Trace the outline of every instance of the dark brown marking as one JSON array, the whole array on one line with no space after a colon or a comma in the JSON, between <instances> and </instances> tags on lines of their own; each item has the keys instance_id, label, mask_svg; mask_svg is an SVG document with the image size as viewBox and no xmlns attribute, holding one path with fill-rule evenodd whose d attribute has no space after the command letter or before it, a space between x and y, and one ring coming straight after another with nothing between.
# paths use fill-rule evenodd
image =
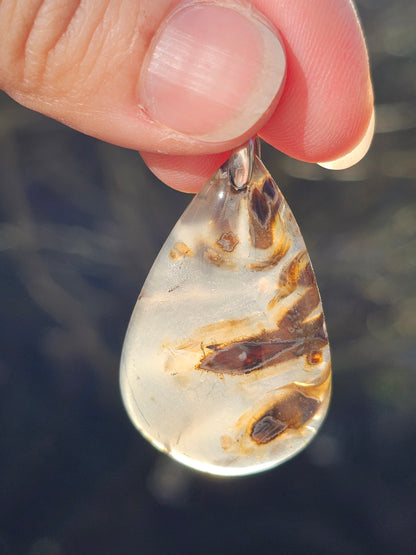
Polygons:
<instances>
[{"instance_id":1,"label":"dark brown marking","mask_svg":"<svg viewBox=\"0 0 416 555\"><path fill-rule=\"evenodd\" d=\"M256 188L254 188L250 200L250 208L252 213L256 216L258 221L263 228L266 223L270 218L270 210L269 199Z\"/></svg>"},{"instance_id":2,"label":"dark brown marking","mask_svg":"<svg viewBox=\"0 0 416 555\"><path fill-rule=\"evenodd\" d=\"M283 339L317 336L322 338L326 338L326 334L323 328L324 322L322 311L317 317L310 321L306 321L307 317L319 306L320 300L319 293L316 287L310 287L300 299L286 312L278 323L280 335Z\"/></svg>"},{"instance_id":3,"label":"dark brown marking","mask_svg":"<svg viewBox=\"0 0 416 555\"><path fill-rule=\"evenodd\" d=\"M315 365L321 363L323 359L323 355L321 351L311 351L308 355L307 360L310 365Z\"/></svg>"},{"instance_id":4,"label":"dark brown marking","mask_svg":"<svg viewBox=\"0 0 416 555\"><path fill-rule=\"evenodd\" d=\"M222 347L216 345L208 347L213 351L201 360L199 368L223 374L245 374L270 365L275 363L281 353L294 346L294 342L265 342L253 340L251 341L241 341L229 344Z\"/></svg>"},{"instance_id":5,"label":"dark brown marking","mask_svg":"<svg viewBox=\"0 0 416 555\"><path fill-rule=\"evenodd\" d=\"M239 241L235 234L231 231L227 231L229 232L224 232L217 241L216 244L223 250L227 252L232 252L239 242Z\"/></svg>"},{"instance_id":6,"label":"dark brown marking","mask_svg":"<svg viewBox=\"0 0 416 555\"><path fill-rule=\"evenodd\" d=\"M268 341L263 341L257 337L252 340L235 342L224 346L218 346L214 345L207 347L213 351L202 358L198 368L221 374L247 374L257 370L263 369L307 354L312 349L316 350L324 347L328 342L320 338L305 338L301 340L291 340L282 341L279 339ZM264 334L265 337L275 335L274 333Z\"/></svg>"},{"instance_id":7,"label":"dark brown marking","mask_svg":"<svg viewBox=\"0 0 416 555\"><path fill-rule=\"evenodd\" d=\"M168 293L172 292L179 288L179 285L177 285L172 288L168 289Z\"/></svg>"},{"instance_id":8,"label":"dark brown marking","mask_svg":"<svg viewBox=\"0 0 416 555\"><path fill-rule=\"evenodd\" d=\"M297 280L298 285L302 286L308 286L312 285L312 284L316 286L316 281L315 276L310 262L309 260L305 267L300 270Z\"/></svg>"},{"instance_id":9,"label":"dark brown marking","mask_svg":"<svg viewBox=\"0 0 416 555\"><path fill-rule=\"evenodd\" d=\"M283 422L276 418L271 414L266 414L253 425L250 436L257 444L266 444L273 440L287 429L287 425Z\"/></svg>"},{"instance_id":10,"label":"dark brown marking","mask_svg":"<svg viewBox=\"0 0 416 555\"><path fill-rule=\"evenodd\" d=\"M212 345L206 347L210 352L201 359L199 368L221 374L245 374L279 364L289 360L321 351L328 343L327 336L324 325L324 319L322 311L313 319L307 319L320 303L319 293L315 287L310 287L299 299L283 316L279 322L277 330L269 331L264 331L258 335L229 343ZM316 353L313 358L317 357Z\"/></svg>"},{"instance_id":11,"label":"dark brown marking","mask_svg":"<svg viewBox=\"0 0 416 555\"><path fill-rule=\"evenodd\" d=\"M254 186L250 190L248 203L250 236L252 244L257 248L262 249L268 249L273 245L275 237L275 229L277 222L279 208L282 202L282 197L278 192L270 178L266 178L261 184ZM279 217L279 226L283 225Z\"/></svg>"},{"instance_id":12,"label":"dark brown marking","mask_svg":"<svg viewBox=\"0 0 416 555\"><path fill-rule=\"evenodd\" d=\"M297 285L309 285L314 282L314 277L308 272L306 272L306 266L310 266L307 253L304 249L296 255L290 262L282 272L280 276L279 283L280 287L285 287L291 292L295 289ZM298 283L301 279L307 283ZM304 276L305 272L307 276ZM308 282L308 276L310 279Z\"/></svg>"},{"instance_id":13,"label":"dark brown marking","mask_svg":"<svg viewBox=\"0 0 416 555\"><path fill-rule=\"evenodd\" d=\"M276 192L275 187L271 179L270 178L266 178L263 184L262 191L265 195L267 195L270 199L274 199L276 195Z\"/></svg>"},{"instance_id":14,"label":"dark brown marking","mask_svg":"<svg viewBox=\"0 0 416 555\"><path fill-rule=\"evenodd\" d=\"M279 436L288 429L298 429L305 425L314 415L317 411L320 405L319 400L312 398L295 388L284 388L281 392L281 398L253 424L250 433L250 438L259 445L267 444Z\"/></svg>"},{"instance_id":15,"label":"dark brown marking","mask_svg":"<svg viewBox=\"0 0 416 555\"><path fill-rule=\"evenodd\" d=\"M307 252L304 250L299 252L282 271L280 275L277 287L277 291L273 298L269 301L268 306L269 310L273 309L280 300L286 297L295 291L297 287L305 286L306 287L315 286L316 282Z\"/></svg>"}]
</instances>

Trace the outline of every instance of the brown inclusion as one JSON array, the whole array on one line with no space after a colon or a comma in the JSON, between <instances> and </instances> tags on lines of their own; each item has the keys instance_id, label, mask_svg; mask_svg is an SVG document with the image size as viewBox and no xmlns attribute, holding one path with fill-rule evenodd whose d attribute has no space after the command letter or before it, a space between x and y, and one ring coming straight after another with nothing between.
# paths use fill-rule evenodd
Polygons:
<instances>
[{"instance_id":1,"label":"brown inclusion","mask_svg":"<svg viewBox=\"0 0 416 555\"><path fill-rule=\"evenodd\" d=\"M303 250L296 255L282 271L278 283L277 292L268 304L268 310L273 309L279 301L292 293L297 287L302 286L307 287L316 286L316 283L312 268L307 254L305 250Z\"/></svg>"},{"instance_id":2,"label":"brown inclusion","mask_svg":"<svg viewBox=\"0 0 416 555\"><path fill-rule=\"evenodd\" d=\"M327 337L324 327L324 320L322 312L313 319L306 320L307 316L317 307L320 301L318 290L312 286L284 315L278 323L278 329L271 331L265 331L258 335L229 343L212 345L205 347L212 351L202 358L198 368L222 374L245 374L306 355L310 358L310 353L317 353L328 344Z\"/></svg>"},{"instance_id":3,"label":"brown inclusion","mask_svg":"<svg viewBox=\"0 0 416 555\"><path fill-rule=\"evenodd\" d=\"M266 333L261 337L235 342L222 346L215 345L207 347L214 351L207 355L200 361L199 368L201 369L223 374L245 374L296 358L308 353L312 350L322 349L328 342L318 337L307 338L300 340L289 340L283 341L279 338L274 338L276 332L271 333ZM270 337L270 341L266 340Z\"/></svg>"},{"instance_id":4,"label":"brown inclusion","mask_svg":"<svg viewBox=\"0 0 416 555\"><path fill-rule=\"evenodd\" d=\"M295 290L297 286L310 286L311 284L315 284L315 279L312 268L305 250L303 250L296 255L282 272L279 279L279 284L280 288L285 288L288 294Z\"/></svg>"},{"instance_id":5,"label":"brown inclusion","mask_svg":"<svg viewBox=\"0 0 416 555\"><path fill-rule=\"evenodd\" d=\"M306 320L307 316L312 313L315 308L319 305L320 299L318 291L314 286L306 290L306 293L290 309L286 311L278 323L279 333L280 337L285 340L290 339L316 336L326 340L327 336L324 327L324 319L322 311L317 317L311 320Z\"/></svg>"},{"instance_id":6,"label":"brown inclusion","mask_svg":"<svg viewBox=\"0 0 416 555\"><path fill-rule=\"evenodd\" d=\"M313 351L308 354L307 360L310 365L315 365L321 363L323 359L323 355L321 351Z\"/></svg>"},{"instance_id":7,"label":"brown inclusion","mask_svg":"<svg viewBox=\"0 0 416 555\"><path fill-rule=\"evenodd\" d=\"M253 186L250 191L248 204L249 212L249 216L250 238L254 247L261 249L268 249L274 244L274 229L278 215L278 211L282 201L282 196L277 193L276 187L270 178L266 178L261 186Z\"/></svg>"},{"instance_id":8,"label":"brown inclusion","mask_svg":"<svg viewBox=\"0 0 416 555\"><path fill-rule=\"evenodd\" d=\"M253 441L260 445L266 444L273 440L288 429L298 429L305 425L314 415L317 411L320 405L319 401L294 388L287 388L282 390L282 398L277 402L254 423L251 429L250 436Z\"/></svg>"},{"instance_id":9,"label":"brown inclusion","mask_svg":"<svg viewBox=\"0 0 416 555\"><path fill-rule=\"evenodd\" d=\"M229 232L224 232L219 238L216 243L221 249L227 252L232 252L236 246L239 242L238 238L235 235L232 231L227 231Z\"/></svg>"},{"instance_id":10,"label":"brown inclusion","mask_svg":"<svg viewBox=\"0 0 416 555\"><path fill-rule=\"evenodd\" d=\"M184 257L193 257L194 255L193 251L186 243L179 241L181 242L176 242L169 254L169 256L172 260L176 260L180 259Z\"/></svg>"}]
</instances>

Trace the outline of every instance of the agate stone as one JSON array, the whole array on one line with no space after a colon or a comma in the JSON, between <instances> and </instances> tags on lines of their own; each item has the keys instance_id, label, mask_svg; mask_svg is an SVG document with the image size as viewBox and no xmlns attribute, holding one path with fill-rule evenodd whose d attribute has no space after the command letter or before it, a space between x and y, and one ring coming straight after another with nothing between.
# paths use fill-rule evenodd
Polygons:
<instances>
[{"instance_id":1,"label":"agate stone","mask_svg":"<svg viewBox=\"0 0 416 555\"><path fill-rule=\"evenodd\" d=\"M331 374L329 345L319 292L303 239L291 211L276 184L259 159L255 155L247 185L239 189L232 182L227 163L216 173L189 205L164 244L143 287L132 316L124 343L121 365L121 391L128 414L137 428L154 446L192 468L219 475L244 475L268 469L289 459L306 446L316 433L325 416L330 398Z\"/></svg>"}]
</instances>

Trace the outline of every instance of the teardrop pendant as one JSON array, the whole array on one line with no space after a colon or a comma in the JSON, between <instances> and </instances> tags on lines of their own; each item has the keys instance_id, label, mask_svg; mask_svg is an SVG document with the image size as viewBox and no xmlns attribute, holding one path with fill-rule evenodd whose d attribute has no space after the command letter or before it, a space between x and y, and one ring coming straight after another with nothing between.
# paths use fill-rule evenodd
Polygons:
<instances>
[{"instance_id":1,"label":"teardrop pendant","mask_svg":"<svg viewBox=\"0 0 416 555\"><path fill-rule=\"evenodd\" d=\"M218 475L245 475L269 469L289 459L306 446L316 433L324 418L329 404L331 384L330 351L319 292L303 239L291 211L278 187L255 153L255 142L251 141L230 157L192 201L168 237L151 270L140 294L127 331L121 361L121 391L128 414L137 428L154 446L192 468Z\"/></svg>"}]
</instances>

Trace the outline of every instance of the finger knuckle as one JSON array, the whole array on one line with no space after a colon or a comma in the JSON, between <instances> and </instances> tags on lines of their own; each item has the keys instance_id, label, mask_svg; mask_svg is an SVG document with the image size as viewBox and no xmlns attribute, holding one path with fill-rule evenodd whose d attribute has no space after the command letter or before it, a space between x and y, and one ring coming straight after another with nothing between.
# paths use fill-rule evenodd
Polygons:
<instances>
[{"instance_id":1,"label":"finger knuckle","mask_svg":"<svg viewBox=\"0 0 416 555\"><path fill-rule=\"evenodd\" d=\"M81 5L81 0L37 0L29 2L9 1L1 3L0 16L0 35L6 38L0 42L0 80L5 89L9 85L23 94L43 94L48 88L54 69L54 53L64 40L70 29Z\"/></svg>"}]
</instances>

